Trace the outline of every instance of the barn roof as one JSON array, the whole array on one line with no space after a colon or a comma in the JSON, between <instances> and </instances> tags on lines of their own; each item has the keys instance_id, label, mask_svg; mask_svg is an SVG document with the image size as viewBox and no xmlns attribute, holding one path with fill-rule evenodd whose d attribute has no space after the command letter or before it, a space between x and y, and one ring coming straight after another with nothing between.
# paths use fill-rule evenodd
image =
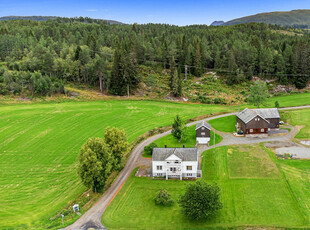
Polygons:
<instances>
[{"instance_id":1,"label":"barn roof","mask_svg":"<svg viewBox=\"0 0 310 230\"><path fill-rule=\"evenodd\" d=\"M211 130L211 125L208 123L204 121L201 122L196 125L196 130L202 127L206 127L207 129Z\"/></svg>"},{"instance_id":2,"label":"barn roof","mask_svg":"<svg viewBox=\"0 0 310 230\"><path fill-rule=\"evenodd\" d=\"M268 123L269 123L271 122L267 121L265 117L261 114L253 109L249 109L248 108L244 109L244 110L237 114L237 117L243 121L245 123L247 123L257 116L259 116ZM262 114L266 114L268 113L264 113ZM258 110L257 108L256 110Z\"/></svg>"},{"instance_id":3,"label":"barn roof","mask_svg":"<svg viewBox=\"0 0 310 230\"><path fill-rule=\"evenodd\" d=\"M197 161L198 159L198 157L197 148L154 148L153 151L152 157L152 161L164 161L169 157L172 155L174 155L181 159L183 160L181 161Z\"/></svg>"},{"instance_id":4,"label":"barn roof","mask_svg":"<svg viewBox=\"0 0 310 230\"><path fill-rule=\"evenodd\" d=\"M259 114L263 117L267 119L268 118L280 118L279 112L277 108L268 108L264 109L251 109L255 112Z\"/></svg>"}]
</instances>

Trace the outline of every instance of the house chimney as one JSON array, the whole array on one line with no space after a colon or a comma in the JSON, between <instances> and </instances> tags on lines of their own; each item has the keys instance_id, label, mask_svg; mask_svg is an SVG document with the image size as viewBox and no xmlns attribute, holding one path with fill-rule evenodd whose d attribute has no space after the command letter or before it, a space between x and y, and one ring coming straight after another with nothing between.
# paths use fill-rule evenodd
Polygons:
<instances>
[{"instance_id":1,"label":"house chimney","mask_svg":"<svg viewBox=\"0 0 310 230\"><path fill-rule=\"evenodd\" d=\"M185 148L185 145L183 143L183 148Z\"/></svg>"},{"instance_id":2,"label":"house chimney","mask_svg":"<svg viewBox=\"0 0 310 230\"><path fill-rule=\"evenodd\" d=\"M165 145L165 148L167 148L167 145Z\"/></svg>"}]
</instances>

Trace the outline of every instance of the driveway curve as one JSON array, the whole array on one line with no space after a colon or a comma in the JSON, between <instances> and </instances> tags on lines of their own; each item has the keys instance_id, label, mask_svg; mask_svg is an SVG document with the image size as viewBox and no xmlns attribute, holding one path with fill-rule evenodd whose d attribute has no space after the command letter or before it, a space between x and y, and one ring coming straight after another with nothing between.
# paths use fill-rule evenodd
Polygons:
<instances>
[{"instance_id":1,"label":"driveway curve","mask_svg":"<svg viewBox=\"0 0 310 230\"><path fill-rule=\"evenodd\" d=\"M76 230L99 229L106 229L101 222L101 218L104 212L110 203L117 194L132 172L136 167L140 166L143 161L142 154L145 146L148 145L158 139L171 133L171 130L165 132L151 137L145 140L139 144L133 149L129 158L126 165L120 173L116 180L97 202L73 224L66 227L65 230ZM263 142L270 141L287 141L293 138L298 132L297 128L294 128L288 135L282 136L273 137L265 138L242 138L234 137L230 134L224 133L220 133L223 137L222 142L214 146L217 147L226 145L239 144L247 144ZM191 126L196 124L204 120L205 121L237 114L237 112L214 116L187 124L187 126ZM306 106L291 107L283 108L279 108L279 110L288 110L297 109L310 108L310 104ZM200 148L199 151L201 153L206 150L213 147Z\"/></svg>"}]
</instances>

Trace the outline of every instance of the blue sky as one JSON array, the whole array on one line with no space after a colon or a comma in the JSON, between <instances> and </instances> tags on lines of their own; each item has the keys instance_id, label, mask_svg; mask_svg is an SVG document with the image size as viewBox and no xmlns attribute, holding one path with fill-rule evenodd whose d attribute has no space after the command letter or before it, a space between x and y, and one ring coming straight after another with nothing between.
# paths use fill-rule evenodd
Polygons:
<instances>
[{"instance_id":1,"label":"blue sky","mask_svg":"<svg viewBox=\"0 0 310 230\"><path fill-rule=\"evenodd\" d=\"M222 20L226 21L237 18L263 12L278 11L287 11L295 9L310 9L310 0L216 0L152 0L133 0L129 1L121 0L111 0L109 1L103 0L9 0L0 0L0 16L16 15L21 16L28 16L35 15L73 17L76 16L86 16L94 18L108 19L120 21L126 23L146 23L150 22L155 23L165 23L178 25L201 24L209 24L216 20Z\"/></svg>"}]
</instances>

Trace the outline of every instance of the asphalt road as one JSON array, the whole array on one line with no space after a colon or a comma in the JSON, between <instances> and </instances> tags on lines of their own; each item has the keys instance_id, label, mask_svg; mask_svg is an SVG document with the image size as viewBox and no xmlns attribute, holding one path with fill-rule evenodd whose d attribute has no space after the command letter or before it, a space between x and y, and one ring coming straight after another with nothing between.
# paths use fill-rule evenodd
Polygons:
<instances>
[{"instance_id":1,"label":"asphalt road","mask_svg":"<svg viewBox=\"0 0 310 230\"><path fill-rule=\"evenodd\" d=\"M73 224L65 228L65 230L73 230L102 229L106 229L101 222L101 217L111 201L121 188L134 169L144 163L143 162L142 153L144 149L144 146L146 146L158 139L171 133L171 130L165 132L151 137L145 140L139 144L133 149L125 167L120 173L118 177L115 181L111 186L96 203ZM241 144L256 143L268 141L287 141L293 138L299 130L293 129L289 135L270 138L242 138L234 137L230 134L220 133L225 136L223 136L223 141L214 147L236 144ZM238 113L228 113L224 114L215 116L197 121L187 124L187 126L191 126L196 124L204 120L205 121L237 114ZM306 106L291 107L283 108L279 108L279 110L288 110L297 109L310 108L310 104ZM200 149L200 152L209 149L208 148L204 149Z\"/></svg>"}]
</instances>

